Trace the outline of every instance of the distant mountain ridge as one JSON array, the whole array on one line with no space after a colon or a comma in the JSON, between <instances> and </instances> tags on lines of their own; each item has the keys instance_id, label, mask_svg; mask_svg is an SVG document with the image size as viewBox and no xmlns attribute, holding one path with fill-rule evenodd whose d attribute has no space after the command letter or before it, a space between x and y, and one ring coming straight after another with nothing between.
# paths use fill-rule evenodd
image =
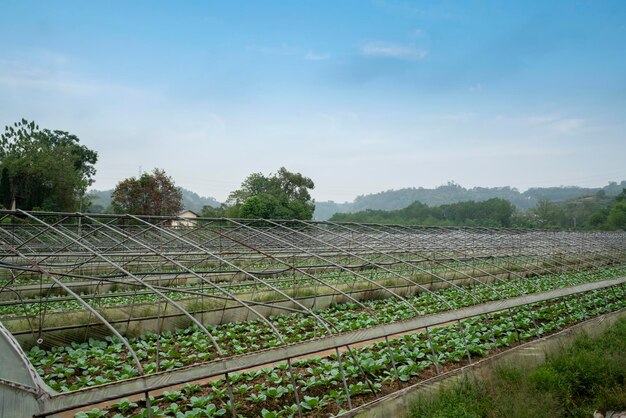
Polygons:
<instances>
[{"instance_id":1,"label":"distant mountain ridge","mask_svg":"<svg viewBox=\"0 0 626 418\"><path fill-rule=\"evenodd\" d=\"M531 188L523 192L510 186L489 188L483 187L465 188L458 184L451 182L433 189L421 188L406 188L395 190L389 190L372 194L358 196L353 202L339 203L331 201L317 201L314 217L319 220L326 220L336 213L352 213L369 209L386 210L395 210L402 209L417 201L432 206L436 206L467 201L483 201L495 198L507 199L518 208L523 210L535 207L538 202L543 199L558 202L584 196L593 195L602 190L608 195L617 196L626 186L626 181L610 182L607 186L594 188L587 188L576 186L544 187Z\"/></svg>"},{"instance_id":2,"label":"distant mountain ridge","mask_svg":"<svg viewBox=\"0 0 626 418\"><path fill-rule=\"evenodd\" d=\"M194 192L180 187L183 197L183 205L184 209L191 210L200 214L204 205L210 206L217 207L221 204L214 198L201 196ZM111 194L113 191L112 189L103 191L95 190L88 191L93 196L91 209L95 211L104 211L111 205Z\"/></svg>"}]
</instances>

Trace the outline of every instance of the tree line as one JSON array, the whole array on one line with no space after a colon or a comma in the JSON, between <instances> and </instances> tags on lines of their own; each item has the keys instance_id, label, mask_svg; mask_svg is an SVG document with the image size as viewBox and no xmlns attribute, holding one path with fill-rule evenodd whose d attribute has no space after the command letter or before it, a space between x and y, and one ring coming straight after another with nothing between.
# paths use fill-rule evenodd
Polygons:
<instances>
[{"instance_id":1,"label":"tree line","mask_svg":"<svg viewBox=\"0 0 626 418\"><path fill-rule=\"evenodd\" d=\"M97 152L81 145L78 137L65 131L42 129L33 121L22 120L6 127L0 138L0 206L6 209L14 209L69 212L80 210L89 211L90 197L86 192L96 173ZM231 193L226 203L218 207L204 206L202 216L223 217L293 219L311 219L315 208L310 192L315 186L311 179L282 167L274 174L253 173L244 180L240 188ZM183 192L164 170L156 168L151 172L146 172L137 177L131 177L118 182L111 196L111 203L106 211L139 215L175 215L183 209Z\"/></svg>"},{"instance_id":2,"label":"tree line","mask_svg":"<svg viewBox=\"0 0 626 418\"><path fill-rule=\"evenodd\" d=\"M602 190L595 195L570 199L564 202L552 202L543 198L535 208L524 210L516 209L511 202L498 198L478 202L472 201L441 205L432 207L420 202L415 202L405 208L397 210L368 210L352 213L337 213L331 217L331 221L378 223L409 224L431 226L466 226L499 227L542 228L605 230L626 229L626 188L617 197L610 197Z\"/></svg>"},{"instance_id":3,"label":"tree line","mask_svg":"<svg viewBox=\"0 0 626 418\"><path fill-rule=\"evenodd\" d=\"M376 193L358 196L351 202L338 203L331 201L316 201L316 208L315 217L321 220L329 219L334 213L353 213L363 211L367 209L390 210L402 209L417 201L424 203L431 207L467 201L481 201L498 198L512 202L516 209L525 210L536 207L540 201L545 200L556 202L563 202L568 200L586 196L592 196L601 191L610 196L617 196L626 186L626 181L610 182L603 187L583 187L575 186L541 187L530 188L522 192L511 186L495 187L475 187L467 188L452 182L433 188L407 188L383 191Z\"/></svg>"},{"instance_id":4,"label":"tree line","mask_svg":"<svg viewBox=\"0 0 626 418\"><path fill-rule=\"evenodd\" d=\"M332 216L330 221L347 221L352 222L375 223L410 224L430 226L472 226L495 227L510 227L512 223L512 217L515 211L514 205L504 199L495 198L479 202L469 201L430 207L422 202L415 202L403 209L387 211L381 210L369 210L353 213L339 213Z\"/></svg>"},{"instance_id":5,"label":"tree line","mask_svg":"<svg viewBox=\"0 0 626 418\"><path fill-rule=\"evenodd\" d=\"M88 211L90 202L86 190L93 182L98 153L81 144L78 137L65 131L42 129L33 121L22 120L6 127L0 138L0 205L6 209L40 210L69 212L79 210ZM535 208L519 211L511 201L500 198L492 198L481 201L468 201L430 206L417 200L397 210L366 210L353 213L336 213L330 220L340 221L455 226L549 228L626 229L626 188L616 197L609 196L605 189L600 189L595 195L580 197L571 190L564 191L577 197L561 202L553 202L542 196ZM316 186L311 178L281 167L275 174L252 173L244 180L239 188L230 193L226 202L217 207L205 205L200 215L207 217L294 219L311 220L316 206L310 192ZM164 170L156 168L151 172L121 180L111 194L111 203L107 211L140 215L175 215L183 209L183 194ZM460 191L460 186L450 183L445 190Z\"/></svg>"},{"instance_id":6,"label":"tree line","mask_svg":"<svg viewBox=\"0 0 626 418\"><path fill-rule=\"evenodd\" d=\"M244 180L239 189L231 192L226 202L217 207L205 205L199 215L205 217L219 218L223 217L257 219L290 219L311 220L315 207L310 191L314 186L314 182L309 178L281 167L276 173L267 175L260 173L252 173ZM144 173L138 178L133 177L120 181L112 192L110 210L116 213L128 213L140 215L170 215L178 213L183 209L182 192L180 188L176 187L173 179L160 169L155 169L150 173Z\"/></svg>"},{"instance_id":7,"label":"tree line","mask_svg":"<svg viewBox=\"0 0 626 418\"><path fill-rule=\"evenodd\" d=\"M607 230L626 229L626 188L616 196L608 196L604 190L600 190L594 195L575 198L560 202L553 202L546 199L540 200L536 207L526 211L520 211L515 214L513 221L516 226L530 228L536 228L585 229L592 230L596 229Z\"/></svg>"}]
</instances>

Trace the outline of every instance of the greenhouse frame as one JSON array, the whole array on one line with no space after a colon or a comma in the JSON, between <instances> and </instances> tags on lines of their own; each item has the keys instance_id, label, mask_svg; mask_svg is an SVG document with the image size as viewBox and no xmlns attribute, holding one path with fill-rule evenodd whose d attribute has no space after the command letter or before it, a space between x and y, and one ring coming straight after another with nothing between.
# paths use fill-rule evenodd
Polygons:
<instances>
[{"instance_id":1,"label":"greenhouse frame","mask_svg":"<svg viewBox=\"0 0 626 418\"><path fill-rule=\"evenodd\" d=\"M626 232L542 230L476 227L437 227L289 220L263 220L212 218L185 219L174 217L0 210L0 417L72 416L82 410L82 416L277 416L339 415L401 389L590 319L626 309Z\"/></svg>"}]
</instances>

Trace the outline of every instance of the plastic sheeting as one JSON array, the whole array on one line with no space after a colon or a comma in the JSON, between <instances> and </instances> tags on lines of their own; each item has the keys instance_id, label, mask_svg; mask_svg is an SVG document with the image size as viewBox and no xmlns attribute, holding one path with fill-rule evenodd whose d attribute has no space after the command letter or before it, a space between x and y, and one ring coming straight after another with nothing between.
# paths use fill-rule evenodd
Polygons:
<instances>
[{"instance_id":1,"label":"plastic sheeting","mask_svg":"<svg viewBox=\"0 0 626 418\"><path fill-rule=\"evenodd\" d=\"M3 418L22 418L31 417L40 411L40 405L37 400L36 396L32 393L13 387L5 385L0 383L0 415ZM2 367L6 366L3 362Z\"/></svg>"},{"instance_id":2,"label":"plastic sheeting","mask_svg":"<svg viewBox=\"0 0 626 418\"><path fill-rule=\"evenodd\" d=\"M19 346L12 336L0 322L0 417L5 418L22 418L31 416L40 411L42 404L37 400L48 398L49 389L41 380L32 366L25 357Z\"/></svg>"},{"instance_id":3,"label":"plastic sheeting","mask_svg":"<svg viewBox=\"0 0 626 418\"><path fill-rule=\"evenodd\" d=\"M8 382L17 384L34 389L37 388L37 383L33 373L36 373L28 361L23 355L20 347L13 337L4 327L0 322L0 379Z\"/></svg>"}]
</instances>

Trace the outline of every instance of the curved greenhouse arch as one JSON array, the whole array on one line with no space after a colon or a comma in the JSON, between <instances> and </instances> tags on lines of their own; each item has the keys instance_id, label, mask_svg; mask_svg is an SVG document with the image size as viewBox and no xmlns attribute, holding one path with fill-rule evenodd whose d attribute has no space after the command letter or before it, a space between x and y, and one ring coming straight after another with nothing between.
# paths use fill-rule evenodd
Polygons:
<instances>
[{"instance_id":1,"label":"curved greenhouse arch","mask_svg":"<svg viewBox=\"0 0 626 418\"><path fill-rule=\"evenodd\" d=\"M441 372L441 330L451 323L462 337L455 342L464 353L456 359L471 364L480 356L464 337L471 329L466 320L481 320L486 328L486 351L501 344L492 326L500 314L514 318L546 303L584 310L582 317L598 315L626 302L626 232L549 231L502 228L425 227L316 221L209 218L183 219L178 217L14 211L1 210L0 215L0 403L0 416L46 416L132 395L142 407L162 408L162 403L150 404L148 398L172 387L200 380L224 382L223 398L215 402L234 415L251 410L240 387L241 375L264 367L275 371L271 379L284 380L285 400L297 415L308 414L307 363L318 356L338 369L333 374L344 409L362 403L363 393L377 398L383 391L377 370L387 368L386 379L398 381L406 377L407 366L397 352L399 338L423 336L424 344L432 353L431 365ZM387 363L376 365L362 357L377 350ZM530 316L527 322L539 326L542 318Z\"/></svg>"}]
</instances>

